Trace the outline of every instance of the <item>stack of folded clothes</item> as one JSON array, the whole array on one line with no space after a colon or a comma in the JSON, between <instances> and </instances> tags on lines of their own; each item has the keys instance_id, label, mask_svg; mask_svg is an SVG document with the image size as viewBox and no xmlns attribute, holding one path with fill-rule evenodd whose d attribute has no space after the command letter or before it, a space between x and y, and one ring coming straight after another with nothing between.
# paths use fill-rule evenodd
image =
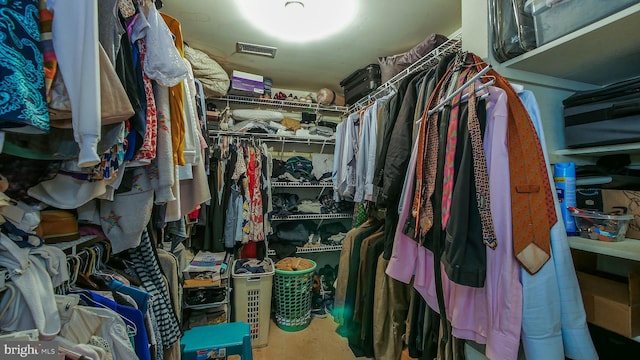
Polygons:
<instances>
[{"instance_id":1,"label":"stack of folded clothes","mask_svg":"<svg viewBox=\"0 0 640 360\"><path fill-rule=\"evenodd\" d=\"M309 129L309 134L313 135L317 135L327 137L331 137L334 133L332 129L328 127L324 126L315 126L310 128Z\"/></svg>"}]
</instances>

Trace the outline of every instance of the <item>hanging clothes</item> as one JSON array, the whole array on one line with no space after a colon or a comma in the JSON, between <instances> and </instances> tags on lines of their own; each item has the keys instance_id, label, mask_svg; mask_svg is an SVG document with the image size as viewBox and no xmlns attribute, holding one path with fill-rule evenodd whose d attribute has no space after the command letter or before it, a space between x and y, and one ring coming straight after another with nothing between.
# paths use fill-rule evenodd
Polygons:
<instances>
[{"instance_id":1,"label":"hanging clothes","mask_svg":"<svg viewBox=\"0 0 640 360\"><path fill-rule=\"evenodd\" d=\"M139 247L128 251L132 261L133 268L142 283L142 287L150 294L152 299L151 306L151 311L153 311L161 333L163 346L169 347L178 341L182 335L178 323L172 303L157 259L157 255L151 243L148 233L144 230Z\"/></svg>"},{"instance_id":2,"label":"hanging clothes","mask_svg":"<svg viewBox=\"0 0 640 360\"><path fill-rule=\"evenodd\" d=\"M88 1L80 0L73 1L48 1L48 8L54 15L52 27L53 35L53 45L58 62L58 66L68 92L72 107L74 138L80 148L78 167L91 167L100 163L97 146L101 137L100 126L101 116L100 85L98 52L98 9L97 0Z\"/></svg>"},{"instance_id":3,"label":"hanging clothes","mask_svg":"<svg viewBox=\"0 0 640 360\"><path fill-rule=\"evenodd\" d=\"M184 152L185 125L184 116L184 89L181 83L169 88L170 108L170 116L172 140L172 147L174 155L174 163L177 165L185 165ZM175 44L182 57L184 57L184 43L182 38L181 23L174 18L165 14L161 14L167 25L174 37Z\"/></svg>"},{"instance_id":4,"label":"hanging clothes","mask_svg":"<svg viewBox=\"0 0 640 360\"><path fill-rule=\"evenodd\" d=\"M253 241L265 241L264 228L264 218L261 188L262 168L262 162L260 149L255 147L250 149L249 164L248 169L250 198L250 231L249 238Z\"/></svg>"}]
</instances>

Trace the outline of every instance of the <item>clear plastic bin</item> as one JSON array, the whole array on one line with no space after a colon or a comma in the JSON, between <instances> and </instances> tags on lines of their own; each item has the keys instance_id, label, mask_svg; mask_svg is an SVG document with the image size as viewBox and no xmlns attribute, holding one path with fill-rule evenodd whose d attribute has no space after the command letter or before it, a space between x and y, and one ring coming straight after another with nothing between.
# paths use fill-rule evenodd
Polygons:
<instances>
[{"instance_id":1,"label":"clear plastic bin","mask_svg":"<svg viewBox=\"0 0 640 360\"><path fill-rule=\"evenodd\" d=\"M581 237L594 240L598 240L608 242L624 241L630 220L634 219L633 215L615 215L603 214L598 212L578 209L570 207L570 213L574 216L576 223L576 227Z\"/></svg>"},{"instance_id":2,"label":"clear plastic bin","mask_svg":"<svg viewBox=\"0 0 640 360\"><path fill-rule=\"evenodd\" d=\"M636 3L640 3L640 0L528 0L525 5L525 10L530 12L534 18L534 23L537 45L540 46L583 27L617 12Z\"/></svg>"}]
</instances>

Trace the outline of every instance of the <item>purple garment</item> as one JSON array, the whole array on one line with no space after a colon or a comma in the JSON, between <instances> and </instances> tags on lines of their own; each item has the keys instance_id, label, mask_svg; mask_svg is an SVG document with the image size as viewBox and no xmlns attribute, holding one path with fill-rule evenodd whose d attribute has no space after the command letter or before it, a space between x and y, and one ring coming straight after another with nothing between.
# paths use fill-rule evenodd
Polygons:
<instances>
[{"instance_id":1,"label":"purple garment","mask_svg":"<svg viewBox=\"0 0 640 360\"><path fill-rule=\"evenodd\" d=\"M499 246L494 250L487 250L487 279L484 288L475 288L463 286L450 281L443 270L443 291L448 318L451 323L454 336L487 345L486 354L490 359L517 359L522 319L522 288L519 278L519 267L513 256L510 197L510 193L503 190L509 188L509 170L507 142L507 97L503 90L491 86L487 104L487 123L484 142L490 183L491 211ZM413 193L413 181L405 182L402 209L394 243L393 252L386 273L394 279L408 283L414 275L414 286L432 309L438 309L433 270L433 253L402 233L402 228L411 209L412 197L404 195ZM412 180L415 172L416 152L414 148L407 178Z\"/></svg>"}]
</instances>

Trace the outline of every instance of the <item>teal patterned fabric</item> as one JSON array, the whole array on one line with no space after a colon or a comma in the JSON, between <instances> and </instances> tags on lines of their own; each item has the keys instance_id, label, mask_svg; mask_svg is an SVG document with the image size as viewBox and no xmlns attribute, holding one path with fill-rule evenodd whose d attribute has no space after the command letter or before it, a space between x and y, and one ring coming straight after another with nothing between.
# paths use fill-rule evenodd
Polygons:
<instances>
[{"instance_id":1,"label":"teal patterned fabric","mask_svg":"<svg viewBox=\"0 0 640 360\"><path fill-rule=\"evenodd\" d=\"M49 131L49 118L45 96L44 65L43 55L40 49L39 13L38 0L0 0L0 126L1 130L28 133L43 133Z\"/></svg>"}]
</instances>

